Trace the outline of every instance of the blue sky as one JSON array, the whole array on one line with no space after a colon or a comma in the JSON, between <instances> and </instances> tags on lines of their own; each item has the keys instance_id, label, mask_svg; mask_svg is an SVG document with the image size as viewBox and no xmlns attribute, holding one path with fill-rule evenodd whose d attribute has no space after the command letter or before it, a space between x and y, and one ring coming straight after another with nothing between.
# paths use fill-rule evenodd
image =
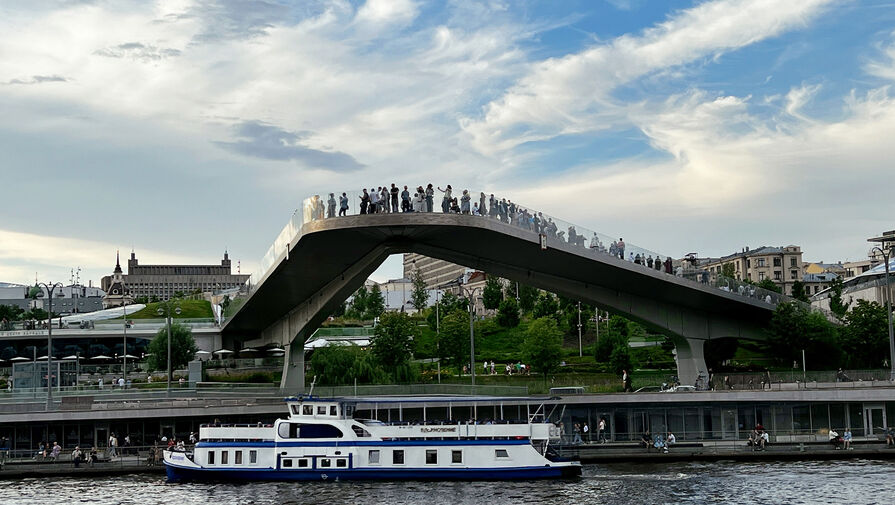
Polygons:
<instances>
[{"instance_id":1,"label":"blue sky","mask_svg":"<svg viewBox=\"0 0 895 505\"><path fill-rule=\"evenodd\" d=\"M324 0L297 2L271 0L57 1L0 3L0 163L3 197L0 207L0 281L67 280L72 268L82 267L82 279L97 280L112 270L115 251L135 249L142 262L216 262L225 248L251 272L304 196L393 182L411 185L431 183L495 192L545 212L665 254L719 255L762 245L801 244L807 260L857 260L867 256L866 237L894 228L891 183L895 121L895 4L886 1L772 0L660 1L635 0L523 1ZM375 275L380 279L401 275L398 261L391 260Z\"/></svg>"}]
</instances>

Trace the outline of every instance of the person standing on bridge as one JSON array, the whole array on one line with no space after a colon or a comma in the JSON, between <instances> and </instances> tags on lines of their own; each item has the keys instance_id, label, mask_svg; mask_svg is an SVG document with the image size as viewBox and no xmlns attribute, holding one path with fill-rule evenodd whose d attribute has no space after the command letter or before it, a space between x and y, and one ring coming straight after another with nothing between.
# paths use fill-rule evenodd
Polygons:
<instances>
[{"instance_id":1,"label":"person standing on bridge","mask_svg":"<svg viewBox=\"0 0 895 505\"><path fill-rule=\"evenodd\" d=\"M383 186L381 191L380 198L379 202L381 207L380 212L386 213L390 212L389 201L389 190L387 186Z\"/></svg>"},{"instance_id":2,"label":"person standing on bridge","mask_svg":"<svg viewBox=\"0 0 895 505\"><path fill-rule=\"evenodd\" d=\"M398 198L400 190L393 182L390 189L391 199L391 213L398 213ZM406 185L405 188L406 191Z\"/></svg>"},{"instance_id":3,"label":"person standing on bridge","mask_svg":"<svg viewBox=\"0 0 895 505\"><path fill-rule=\"evenodd\" d=\"M377 189L371 188L369 196L370 196L370 201L368 209L368 214L374 214L378 212L379 200L379 193L381 188Z\"/></svg>"},{"instance_id":4,"label":"person standing on bridge","mask_svg":"<svg viewBox=\"0 0 895 505\"><path fill-rule=\"evenodd\" d=\"M402 201L401 204L401 208L402 212L406 213L411 211L411 207L410 194L406 185L401 193L401 197Z\"/></svg>"},{"instance_id":5,"label":"person standing on bridge","mask_svg":"<svg viewBox=\"0 0 895 505\"><path fill-rule=\"evenodd\" d=\"M617 247L619 254L619 258L623 260L625 259L625 244L623 240L623 238L619 238L617 245Z\"/></svg>"},{"instance_id":6,"label":"person standing on bridge","mask_svg":"<svg viewBox=\"0 0 895 505\"><path fill-rule=\"evenodd\" d=\"M445 190L439 187L438 186L438 190L444 193L443 198L442 205L442 209L443 213L449 213L451 209L452 193L452 189L451 185L447 185Z\"/></svg>"},{"instance_id":7,"label":"person standing on bridge","mask_svg":"<svg viewBox=\"0 0 895 505\"><path fill-rule=\"evenodd\" d=\"M497 200L492 193L489 198L489 210L488 215L492 218L496 218L498 214L498 210L497 205L498 204Z\"/></svg>"},{"instance_id":8,"label":"person standing on bridge","mask_svg":"<svg viewBox=\"0 0 895 505\"><path fill-rule=\"evenodd\" d=\"M433 186L430 182L425 190L426 212L432 213L434 209L434 191Z\"/></svg>"},{"instance_id":9,"label":"person standing on bridge","mask_svg":"<svg viewBox=\"0 0 895 505\"><path fill-rule=\"evenodd\" d=\"M484 192L480 192L479 205L480 214L485 215L486 196Z\"/></svg>"},{"instance_id":10,"label":"person standing on bridge","mask_svg":"<svg viewBox=\"0 0 895 505\"><path fill-rule=\"evenodd\" d=\"M363 188L363 193L360 197L360 214L367 214L368 210L368 207L370 203L370 196L367 190Z\"/></svg>"},{"instance_id":11,"label":"person standing on bridge","mask_svg":"<svg viewBox=\"0 0 895 505\"><path fill-rule=\"evenodd\" d=\"M468 190L464 189L462 193L461 200L461 214L470 214L470 202L471 198Z\"/></svg>"},{"instance_id":12,"label":"person standing on bridge","mask_svg":"<svg viewBox=\"0 0 895 505\"><path fill-rule=\"evenodd\" d=\"M336 213L336 201L333 193L329 193L327 204L327 212L326 217L331 218L335 217Z\"/></svg>"},{"instance_id":13,"label":"person standing on bridge","mask_svg":"<svg viewBox=\"0 0 895 505\"><path fill-rule=\"evenodd\" d=\"M345 192L343 192L339 200L340 205L339 216L347 216L347 212L349 204L348 198Z\"/></svg>"},{"instance_id":14,"label":"person standing on bridge","mask_svg":"<svg viewBox=\"0 0 895 505\"><path fill-rule=\"evenodd\" d=\"M421 186L418 187L416 195L414 199L414 212L420 212L418 213L426 212L426 201L425 192Z\"/></svg>"}]
</instances>

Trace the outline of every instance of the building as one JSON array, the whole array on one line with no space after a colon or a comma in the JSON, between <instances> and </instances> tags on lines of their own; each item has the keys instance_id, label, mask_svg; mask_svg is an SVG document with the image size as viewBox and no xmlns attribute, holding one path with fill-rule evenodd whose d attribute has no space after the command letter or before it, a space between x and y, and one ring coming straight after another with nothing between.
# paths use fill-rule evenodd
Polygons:
<instances>
[{"instance_id":1,"label":"building","mask_svg":"<svg viewBox=\"0 0 895 505\"><path fill-rule=\"evenodd\" d=\"M802 280L804 287L804 293L809 297L819 293L830 287L831 283L840 276L835 273L827 272L829 273L805 273Z\"/></svg>"},{"instance_id":2,"label":"building","mask_svg":"<svg viewBox=\"0 0 895 505\"><path fill-rule=\"evenodd\" d=\"M118 254L116 254L116 265L113 274L106 290L106 294L103 299L103 308L105 309L127 305L134 303L134 298L129 288L124 281L124 276L120 264Z\"/></svg>"},{"instance_id":3,"label":"building","mask_svg":"<svg viewBox=\"0 0 895 505\"><path fill-rule=\"evenodd\" d=\"M101 289L91 286L83 286L79 284L72 284L67 286L56 287L53 292L53 313L62 315L92 312L103 309L102 300L105 293ZM47 310L49 306L46 289L39 286L40 294L37 298L28 297L34 286L8 284L4 283L0 288L0 305L16 306L26 311L36 308Z\"/></svg>"},{"instance_id":4,"label":"building","mask_svg":"<svg viewBox=\"0 0 895 505\"><path fill-rule=\"evenodd\" d=\"M170 298L177 292L188 294L197 290L204 292L213 292L235 288L242 289L250 278L248 274L232 274L231 269L231 261L226 251L220 265L140 265L133 251L127 263L127 274L121 275L121 280L133 298L145 297L150 298L156 297L163 300ZM101 285L108 294L115 278L115 274L101 278ZM116 263L116 271L120 269L120 265Z\"/></svg>"},{"instance_id":5,"label":"building","mask_svg":"<svg viewBox=\"0 0 895 505\"><path fill-rule=\"evenodd\" d=\"M454 283L466 274L468 268L442 260L436 259L413 253L405 253L403 257L403 277L406 279L412 279L414 270L419 270L428 289L433 289L439 288L445 284Z\"/></svg>"},{"instance_id":6,"label":"building","mask_svg":"<svg viewBox=\"0 0 895 505\"><path fill-rule=\"evenodd\" d=\"M803 271L802 252L799 246L790 245L777 247L764 246L755 249L745 248L741 251L724 257L699 259L696 266L708 271L711 275L716 277L721 275L725 265L732 265L727 269L732 269L734 279L749 280L756 283L769 279L782 289L784 294L791 295L793 282L803 281Z\"/></svg>"}]
</instances>

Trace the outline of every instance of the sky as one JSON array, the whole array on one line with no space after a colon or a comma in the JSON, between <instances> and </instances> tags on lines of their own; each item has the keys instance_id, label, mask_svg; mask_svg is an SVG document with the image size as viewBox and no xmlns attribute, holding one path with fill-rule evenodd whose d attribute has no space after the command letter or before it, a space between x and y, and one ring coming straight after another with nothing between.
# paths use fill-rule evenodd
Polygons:
<instances>
[{"instance_id":1,"label":"sky","mask_svg":"<svg viewBox=\"0 0 895 505\"><path fill-rule=\"evenodd\" d=\"M262 256L305 196L392 183L446 185L504 195L529 207L667 255L718 256L761 245L801 245L805 260L827 262L866 259L867 238L894 228L891 165L895 156L895 3L889 1L779 0L648 1L644 0L485 1L367 0L172 0L168 1L6 0L0 8L0 282L67 281L78 267L82 283L112 273L116 251L135 251L141 263L218 263L225 249L245 274L257 270ZM373 275L378 281L401 276L400 261L392 257Z\"/></svg>"}]
</instances>

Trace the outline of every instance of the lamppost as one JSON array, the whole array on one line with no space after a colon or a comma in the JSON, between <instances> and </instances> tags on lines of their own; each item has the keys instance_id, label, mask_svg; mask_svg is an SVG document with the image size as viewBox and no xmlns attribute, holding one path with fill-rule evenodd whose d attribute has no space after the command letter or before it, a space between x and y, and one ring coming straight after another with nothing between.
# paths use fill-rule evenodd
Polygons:
<instances>
[{"instance_id":1,"label":"lamppost","mask_svg":"<svg viewBox=\"0 0 895 505\"><path fill-rule=\"evenodd\" d=\"M52 312L53 292L56 287L63 287L62 283L52 283L48 285L47 283L37 283L36 286L41 286L47 291L48 301L48 338L47 361L47 375L48 381L46 407L47 411L51 410L52 406L52 347ZM38 296L41 296L41 292Z\"/></svg>"},{"instance_id":2,"label":"lamppost","mask_svg":"<svg viewBox=\"0 0 895 505\"><path fill-rule=\"evenodd\" d=\"M471 383L474 387L475 383L475 368L476 370L474 343L474 323L475 301L475 297L476 291L481 291L481 287L477 287L472 289L465 288L461 285L457 285L462 293L465 294L468 301L470 320L470 361Z\"/></svg>"},{"instance_id":3,"label":"lamppost","mask_svg":"<svg viewBox=\"0 0 895 505\"><path fill-rule=\"evenodd\" d=\"M886 243L895 242L895 230L883 233L882 237L874 237L867 240L872 243L878 243L883 246L873 246L871 251L879 252L883 257L885 263L886 293L886 300L890 354L889 362L890 364L890 380L895 380L895 332L893 332L892 299L892 292L890 286L890 258L895 255L895 245L891 245L887 251L885 248Z\"/></svg>"},{"instance_id":4,"label":"lamppost","mask_svg":"<svg viewBox=\"0 0 895 505\"><path fill-rule=\"evenodd\" d=\"M578 314L578 321L577 326L578 330L579 350L579 357L583 357L582 336L581 312L581 304L580 300L577 304Z\"/></svg>"},{"instance_id":5,"label":"lamppost","mask_svg":"<svg viewBox=\"0 0 895 505\"><path fill-rule=\"evenodd\" d=\"M167 332L167 384L166 389L167 393L170 393L172 377L173 376L171 350L171 318L172 307L174 313L178 315L181 314L181 308L179 304L175 304L173 299L168 299L159 303L159 307L157 311L158 315L164 315L166 320Z\"/></svg>"},{"instance_id":6,"label":"lamppost","mask_svg":"<svg viewBox=\"0 0 895 505\"><path fill-rule=\"evenodd\" d=\"M127 362L127 335L126 331L128 326L127 314L126 309L126 298L123 298L123 314L124 318L123 329L123 374L122 378L124 382L124 387L127 388L127 370L126 366Z\"/></svg>"}]
</instances>

